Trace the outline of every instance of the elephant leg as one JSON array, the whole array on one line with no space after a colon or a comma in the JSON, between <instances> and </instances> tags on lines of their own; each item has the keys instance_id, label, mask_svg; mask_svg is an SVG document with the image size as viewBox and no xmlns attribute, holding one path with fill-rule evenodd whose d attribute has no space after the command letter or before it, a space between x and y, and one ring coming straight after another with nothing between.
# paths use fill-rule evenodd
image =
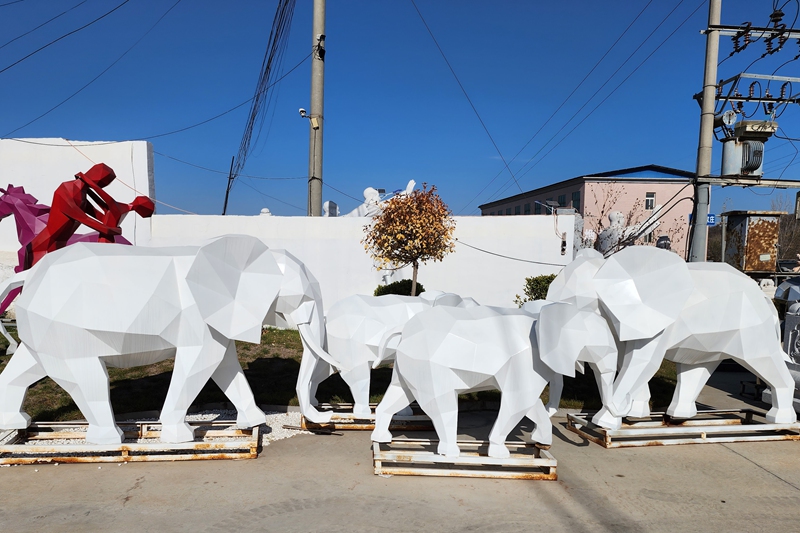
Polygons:
<instances>
[{"instance_id":1,"label":"elephant leg","mask_svg":"<svg viewBox=\"0 0 800 533\"><path fill-rule=\"evenodd\" d=\"M319 385L329 377L336 373L335 369L325 361L319 360L316 365L312 374L309 395L309 401L312 406L317 407L319 403L316 397Z\"/></svg>"},{"instance_id":2,"label":"elephant leg","mask_svg":"<svg viewBox=\"0 0 800 533\"><path fill-rule=\"evenodd\" d=\"M368 363L363 363L353 367L352 369L340 372L341 376L350 389L354 400L353 414L357 416L371 417L371 412L369 402L369 394L371 365Z\"/></svg>"},{"instance_id":3,"label":"elephant leg","mask_svg":"<svg viewBox=\"0 0 800 533\"><path fill-rule=\"evenodd\" d=\"M421 408L430 417L440 442L438 446L437 453L449 457L457 457L461 454L457 442L458 406L458 394L454 391L447 391L434 398L417 398Z\"/></svg>"},{"instance_id":4,"label":"elephant leg","mask_svg":"<svg viewBox=\"0 0 800 533\"><path fill-rule=\"evenodd\" d=\"M40 353L38 358L50 377L70 395L88 422L86 442L97 444L120 444L124 439L123 432L116 424L110 400L109 376L104 362L97 357L63 358Z\"/></svg>"},{"instance_id":5,"label":"elephant leg","mask_svg":"<svg viewBox=\"0 0 800 533\"><path fill-rule=\"evenodd\" d=\"M539 398L536 402L528 412L526 416L535 423L535 428L531 435L531 440L536 443L549 447L552 443L552 423L550 419L550 414Z\"/></svg>"},{"instance_id":6,"label":"elephant leg","mask_svg":"<svg viewBox=\"0 0 800 533\"><path fill-rule=\"evenodd\" d=\"M714 371L720 363L720 361L714 361L710 362L696 364L676 363L677 373L677 384L673 398L667 410L667 415L678 418L690 418L697 415L696 401L699 394Z\"/></svg>"},{"instance_id":7,"label":"elephant leg","mask_svg":"<svg viewBox=\"0 0 800 533\"><path fill-rule=\"evenodd\" d=\"M174 368L167 396L161 411L160 421L162 426L161 435L161 440L165 442L189 442L194 440L194 430L185 420L188 409L202 389L223 361L229 340L213 330L207 329L202 346L184 346L177 349Z\"/></svg>"},{"instance_id":8,"label":"elephant leg","mask_svg":"<svg viewBox=\"0 0 800 533\"><path fill-rule=\"evenodd\" d=\"M766 418L768 422L780 424L796 422L797 416L793 406L793 400L795 383L784 362L782 352L778 352L764 356L748 359L736 359L740 364L758 376L769 385L772 395L772 408L768 411Z\"/></svg>"},{"instance_id":9,"label":"elephant leg","mask_svg":"<svg viewBox=\"0 0 800 533\"><path fill-rule=\"evenodd\" d=\"M221 362L213 373L211 377L237 409L237 426L248 428L264 424L266 420L266 415L257 405L252 391L239 363L235 345L235 341L230 340Z\"/></svg>"},{"instance_id":10,"label":"elephant leg","mask_svg":"<svg viewBox=\"0 0 800 533\"><path fill-rule=\"evenodd\" d=\"M596 366L592 364L592 369L596 379L603 403L603 407L593 416L592 421L595 425L611 429L619 429L621 426L621 418L612 414L608 407L612 401L613 387L616 372L613 370L603 372Z\"/></svg>"},{"instance_id":11,"label":"elephant leg","mask_svg":"<svg viewBox=\"0 0 800 533\"><path fill-rule=\"evenodd\" d=\"M314 423L329 423L332 416L332 411L324 412L318 411L311 403L310 395L311 389L311 384L317 365L323 363L306 347L303 354L298 375L296 390L299 405L301 412L306 419Z\"/></svg>"},{"instance_id":12,"label":"elephant leg","mask_svg":"<svg viewBox=\"0 0 800 533\"><path fill-rule=\"evenodd\" d=\"M645 418L650 416L650 407L649 403L651 398L651 395L648 383L645 383L632 393L631 398L631 407L627 416L638 418Z\"/></svg>"},{"instance_id":13,"label":"elephant leg","mask_svg":"<svg viewBox=\"0 0 800 533\"><path fill-rule=\"evenodd\" d=\"M631 411L636 394L640 394L637 401L642 402L645 394L649 398L649 390L645 393L641 391L655 374L660 367L665 351L662 346L663 332L650 339L629 341L626 346L626 351L622 367L615 381L611 404L606 407L616 416L627 416ZM636 415L643 415L644 409L640 403L638 406ZM649 406L646 411L649 413Z\"/></svg>"},{"instance_id":14,"label":"elephant leg","mask_svg":"<svg viewBox=\"0 0 800 533\"><path fill-rule=\"evenodd\" d=\"M372 433L371 440L377 442L391 442L392 438L392 434L389 430L389 426L394 415L409 405L413 399L408 389L402 382L398 375L396 367L392 374L391 382L383 398L376 408L375 417L375 427Z\"/></svg>"},{"instance_id":15,"label":"elephant leg","mask_svg":"<svg viewBox=\"0 0 800 533\"><path fill-rule=\"evenodd\" d=\"M499 383L502 392L499 410L496 420L489 435L489 445L488 456L498 458L508 458L510 453L505 444L507 438L509 434L525 415L538 407L544 408L539 396L547 383L544 379L530 371L526 372L518 368L516 372L512 370L509 375L510 380ZM544 421L549 426L549 417L545 415L542 419L542 413L534 413L536 418L532 418L539 428Z\"/></svg>"},{"instance_id":16,"label":"elephant leg","mask_svg":"<svg viewBox=\"0 0 800 533\"><path fill-rule=\"evenodd\" d=\"M27 346L23 344L18 349L0 375L0 429L23 429L29 427L31 419L28 414L22 411L22 405L29 386L46 376L45 370L30 351Z\"/></svg>"},{"instance_id":17,"label":"elephant leg","mask_svg":"<svg viewBox=\"0 0 800 533\"><path fill-rule=\"evenodd\" d=\"M6 355L12 355L15 353L19 346L18 342L9 334L4 325L0 321L0 332L7 340L9 344L8 348L6 350Z\"/></svg>"},{"instance_id":18,"label":"elephant leg","mask_svg":"<svg viewBox=\"0 0 800 533\"><path fill-rule=\"evenodd\" d=\"M557 412L563 391L563 374L555 373L550 381L549 394L548 403L546 407L549 416L554 416Z\"/></svg>"}]
</instances>

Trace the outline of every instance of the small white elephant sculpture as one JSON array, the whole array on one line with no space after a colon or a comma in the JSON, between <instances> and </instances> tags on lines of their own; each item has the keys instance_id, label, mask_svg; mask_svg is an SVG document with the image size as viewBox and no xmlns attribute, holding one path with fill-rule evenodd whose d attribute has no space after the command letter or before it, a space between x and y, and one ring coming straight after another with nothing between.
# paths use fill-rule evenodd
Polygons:
<instances>
[{"instance_id":1,"label":"small white elephant sculpture","mask_svg":"<svg viewBox=\"0 0 800 533\"><path fill-rule=\"evenodd\" d=\"M440 440L437 453L452 457L460 455L457 442L458 394L471 391L498 389L502 392L498 416L489 436L489 456L503 458L510 455L504 443L508 435L525 415L537 424L531 438L535 442L548 447L552 441L552 428L548 414L539 397L555 372L539 358L536 340L536 318L522 309L506 309L480 306L468 309L438 307L422 312L410 319L403 329L398 346L391 385L376 410L376 423L371 440L390 443L392 436L388 429L392 416L415 399L432 421ZM560 359L559 364L574 371L575 363ZM390 340L384 339L382 346Z\"/></svg>"},{"instance_id":2,"label":"small white elephant sculpture","mask_svg":"<svg viewBox=\"0 0 800 533\"><path fill-rule=\"evenodd\" d=\"M402 326L413 316L434 306L474 307L478 305L473 299L439 291L427 291L418 296L387 295L379 296L354 295L341 300L328 309L326 320L327 353L351 391L354 399L354 414L360 416L370 416L369 397L371 364L377 359L380 341L387 332ZM309 390L312 403L319 383L330 375L329 366L320 361L309 383L298 381L298 390Z\"/></svg>"},{"instance_id":3,"label":"small white elephant sculpture","mask_svg":"<svg viewBox=\"0 0 800 533\"><path fill-rule=\"evenodd\" d=\"M238 410L237 424L247 427L265 423L265 415L258 407L237 358L235 340L258 343L265 322L297 324L305 345L318 346L323 340L323 314L318 283L298 260L285 251L271 250L257 238L231 234L212 240L205 245L162 248L110 246L96 243L80 243L48 254L30 270L18 274L0 291L2 299L8 291L24 283L24 289L17 301L17 319L21 345L0 376L0 429L27 428L31 418L20 409L28 386L48 375L70 394L89 423L87 442L109 444L122 442L123 434L116 424L109 399L108 366L123 368L149 364L174 357L175 364L169 389L160 417L163 441L180 442L193 440L193 429L184 421L187 410L209 378L214 379Z\"/></svg>"},{"instance_id":4,"label":"small white elephant sculpture","mask_svg":"<svg viewBox=\"0 0 800 533\"><path fill-rule=\"evenodd\" d=\"M621 360L610 400L607 393L608 383L614 374L608 367L599 379L603 388L604 408L592 421L610 429L620 428L622 416L649 416L649 382L665 358L677 363L678 381L676 391L667 413L674 417L689 418L697 414L695 401L702 388L721 360L732 358L764 380L773 391L773 405L766 417L771 423L793 423L797 418L792 406L794 384L785 362L788 358L781 348L777 312L755 282L729 265L722 263L688 263L672 252L648 246L632 246L605 259L593 250L583 250L557 277L550 286L547 299L570 304L572 311L563 311L561 322L592 314L602 317L618 342ZM547 337L558 333L558 329L548 327L538 341L553 347L548 357L574 360L574 347ZM590 343L592 334L587 333L585 340Z\"/></svg>"}]
</instances>

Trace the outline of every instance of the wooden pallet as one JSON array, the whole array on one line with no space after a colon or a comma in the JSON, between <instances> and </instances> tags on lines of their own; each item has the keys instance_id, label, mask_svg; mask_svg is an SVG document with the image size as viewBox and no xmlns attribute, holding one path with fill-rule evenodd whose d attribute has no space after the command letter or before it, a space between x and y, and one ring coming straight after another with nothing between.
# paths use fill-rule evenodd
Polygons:
<instances>
[{"instance_id":1,"label":"wooden pallet","mask_svg":"<svg viewBox=\"0 0 800 533\"><path fill-rule=\"evenodd\" d=\"M306 420L305 417L301 417L301 428L308 431L321 430L373 430L375 426L375 409L378 403L370 403L372 413L368 416L357 416L352 413L353 403L321 403L316 408L321 411L333 411L331 421L327 423L314 423ZM408 416L395 415L390 424L389 430L422 431L430 431L434 429L431 420L419 408L417 404L413 402L411 407L415 414Z\"/></svg>"},{"instance_id":2,"label":"wooden pallet","mask_svg":"<svg viewBox=\"0 0 800 533\"><path fill-rule=\"evenodd\" d=\"M749 409L734 409L730 410L699 410L697 416L690 419L675 419L662 412L654 413L648 418L632 420L624 419L622 427L617 430L611 430L592 424L591 419L595 413L567 414L567 428L588 440L607 448L677 445L684 444L750 442L757 441L800 440L800 423L786 424L774 424L758 422L753 417L763 419L764 413Z\"/></svg>"},{"instance_id":3,"label":"wooden pallet","mask_svg":"<svg viewBox=\"0 0 800 533\"><path fill-rule=\"evenodd\" d=\"M52 463L86 463L176 461L223 459L252 459L257 457L260 447L260 428L244 429L235 428L236 421L231 420L188 422L195 428L195 441L186 443L132 442L110 445L85 444L85 432L86 422L34 422L26 430L10 430L0 433L0 465ZM160 424L156 422L118 422L127 439L157 439L160 435ZM75 444L39 444L40 441L55 440L74 440ZM208 440L216 438L227 438L239 440Z\"/></svg>"},{"instance_id":4,"label":"wooden pallet","mask_svg":"<svg viewBox=\"0 0 800 533\"><path fill-rule=\"evenodd\" d=\"M438 440L428 439L395 439L390 443L373 443L374 474L379 475L404 475L454 477L467 477L536 480L557 480L557 461L549 452L521 442L505 442L511 452L511 457L507 459L487 457L488 441L457 441L462 454L455 459L436 454Z\"/></svg>"}]
</instances>

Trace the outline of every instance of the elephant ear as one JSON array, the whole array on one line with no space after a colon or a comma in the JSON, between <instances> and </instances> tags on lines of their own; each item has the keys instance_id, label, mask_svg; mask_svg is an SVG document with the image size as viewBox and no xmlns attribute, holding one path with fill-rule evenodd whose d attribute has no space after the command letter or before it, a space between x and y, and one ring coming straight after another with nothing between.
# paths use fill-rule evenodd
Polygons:
<instances>
[{"instance_id":1,"label":"elephant ear","mask_svg":"<svg viewBox=\"0 0 800 533\"><path fill-rule=\"evenodd\" d=\"M281 270L267 246L257 238L243 235L228 235L211 241L200 248L186 276L187 285L205 322L227 338L256 343L260 342L262 324L279 290L282 279Z\"/></svg>"},{"instance_id":2,"label":"elephant ear","mask_svg":"<svg viewBox=\"0 0 800 533\"><path fill-rule=\"evenodd\" d=\"M598 310L597 296L593 282L593 277L604 263L603 255L592 249L584 249L579 251L574 260L564 267L550 285L546 297L547 301L571 303L582 309Z\"/></svg>"},{"instance_id":3,"label":"elephant ear","mask_svg":"<svg viewBox=\"0 0 800 533\"><path fill-rule=\"evenodd\" d=\"M574 305L565 303L552 303L541 308L537 325L537 339L541 361L557 373L574 378L576 368L583 372L583 362L596 363L606 355L617 350L614 338L605 319L597 313L579 308Z\"/></svg>"},{"instance_id":4,"label":"elephant ear","mask_svg":"<svg viewBox=\"0 0 800 533\"><path fill-rule=\"evenodd\" d=\"M633 246L624 249L608 258L594 277L594 284L601 304L618 336L620 341L651 338L670 325L678 318L687 300L694 289L694 284L685 261L675 253L649 246Z\"/></svg>"}]
</instances>

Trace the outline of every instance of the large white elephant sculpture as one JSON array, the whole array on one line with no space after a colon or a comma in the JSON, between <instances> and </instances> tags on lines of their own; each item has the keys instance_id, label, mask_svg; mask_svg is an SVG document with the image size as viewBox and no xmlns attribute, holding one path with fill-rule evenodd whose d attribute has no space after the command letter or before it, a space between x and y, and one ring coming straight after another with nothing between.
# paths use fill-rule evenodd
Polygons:
<instances>
[{"instance_id":1,"label":"large white elephant sculpture","mask_svg":"<svg viewBox=\"0 0 800 533\"><path fill-rule=\"evenodd\" d=\"M508 309L480 306L466 309L446 307L437 307L423 312L410 319L403 329L397 349L391 385L376 410L376 423L371 440L379 442L390 442L392 438L388 428L393 415L416 399L422 409L431 419L440 440L438 453L448 456L458 456L457 436L458 394L465 392L498 389L502 392L499 412L489 437L489 456L502 458L509 457L509 452L504 443L508 435L525 415L537 425L531 437L534 442L547 447L552 443L552 424L539 396L555 372L573 373L578 357L576 350L574 360L558 359L556 368L550 368L539 357L536 339L536 317L522 309Z\"/></svg>"},{"instance_id":2,"label":"large white elephant sculpture","mask_svg":"<svg viewBox=\"0 0 800 533\"><path fill-rule=\"evenodd\" d=\"M259 343L264 323L291 324L299 327L304 345L318 347L324 340L323 310L318 283L302 264L288 252L270 249L257 238L240 235L230 235L211 240L205 245L162 248L109 246L105 244L81 243L50 253L28 271L22 272L6 283L1 295L24 283L24 289L17 301L17 318L21 345L0 376L0 428L27 428L31 418L20 409L28 386L48 375L70 394L89 423L86 441L94 443L120 443L124 437L115 423L109 397L108 366L124 368L149 364L172 357L176 359L169 389L160 417L163 441L178 442L193 440L193 429L184 421L187 410L209 378L213 379L237 408L237 423L245 428L264 423L265 415L258 407L236 356L235 340Z\"/></svg>"},{"instance_id":3,"label":"large white elephant sculpture","mask_svg":"<svg viewBox=\"0 0 800 533\"><path fill-rule=\"evenodd\" d=\"M664 358L677 363L678 387L666 413L674 417L687 418L697 415L695 400L708 379L721 360L732 358L764 380L773 390L773 406L767 414L767 420L774 423L791 423L797 419L792 404L794 383L785 363L788 359L780 346L777 311L755 282L729 265L722 263L687 263L674 253L649 246L633 246L604 259L598 252L585 250L559 274L550 286L547 299L569 304L573 309L564 316L584 316L588 313L603 317L618 343L621 359L610 402L604 396L604 409L594 417L594 423L613 429L620 428L622 416L646 416L650 414L648 381L654 376ZM539 341L554 346L553 358L572 359L571 347L546 338L558 329L548 328ZM598 381L607 384L613 374L599 376Z\"/></svg>"},{"instance_id":4,"label":"large white elephant sculpture","mask_svg":"<svg viewBox=\"0 0 800 533\"><path fill-rule=\"evenodd\" d=\"M354 397L354 414L360 416L370 416L369 396L371 364L377 359L380 341L388 331L401 327L413 316L434 306L473 307L478 305L473 299L439 291L427 291L418 296L387 295L379 296L354 295L341 300L327 311L326 326L327 351ZM298 381L298 391L310 389L312 402L319 383L330 375L326 361L319 361L309 384L305 375Z\"/></svg>"}]
</instances>

